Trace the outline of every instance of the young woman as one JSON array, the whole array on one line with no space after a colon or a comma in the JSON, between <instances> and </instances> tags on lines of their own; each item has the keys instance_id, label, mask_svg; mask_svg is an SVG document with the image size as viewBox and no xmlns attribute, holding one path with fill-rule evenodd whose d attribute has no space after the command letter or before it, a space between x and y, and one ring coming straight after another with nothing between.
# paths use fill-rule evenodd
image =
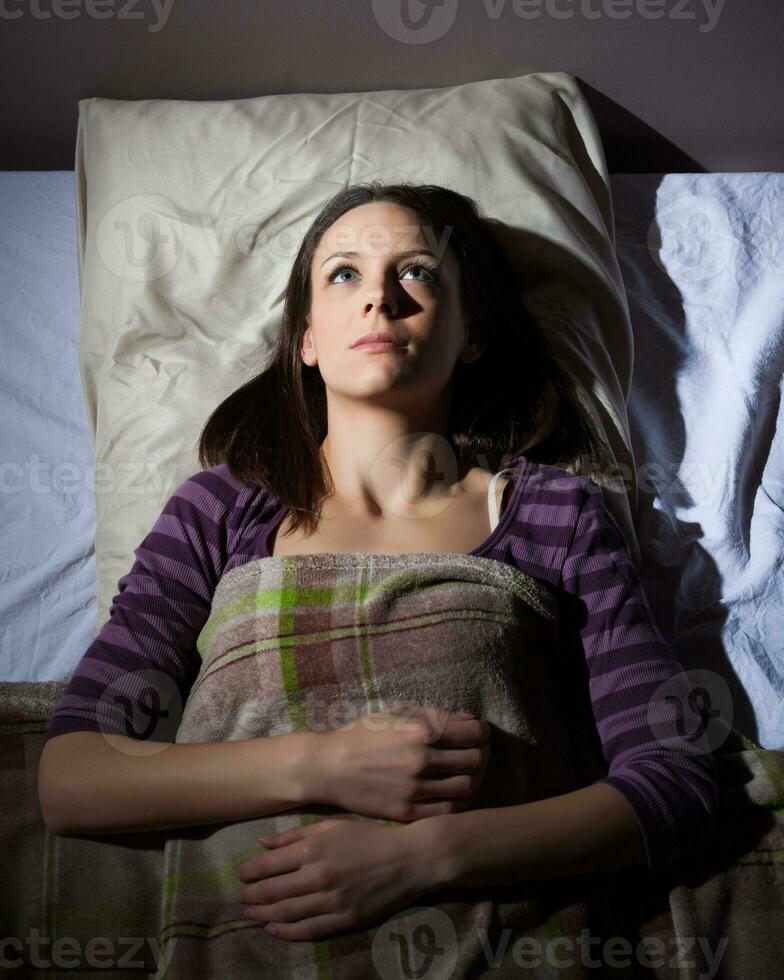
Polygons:
<instances>
[{"instance_id":1,"label":"young woman","mask_svg":"<svg viewBox=\"0 0 784 980\"><path fill-rule=\"evenodd\" d=\"M325 820L264 841L267 850L240 867L240 897L253 915L285 939L313 939L370 922L441 885L489 886L516 878L539 879L644 865L655 871L710 839L717 803L716 769L710 751L696 752L684 735L654 736L647 714L658 689L683 669L654 624L628 548L592 477L613 464L576 386L561 368L520 300L515 274L491 226L470 199L437 185L374 184L349 187L329 201L305 236L292 267L279 337L269 365L215 409L202 434L199 471L176 490L119 586L108 621L86 653L51 719L38 778L47 825L61 833L174 827L250 818L317 799L357 813L409 821L402 827ZM386 728L307 732L221 743L172 745L178 713L155 710L186 699L194 678L193 645L208 616L215 587L228 570L265 557L359 552L392 555L427 551L487 557L516 566L571 601L584 651L591 707L610 771L606 778L569 794L501 809L468 809L487 762L488 725L480 719L409 705L389 708ZM110 725L107 705L139 709L124 725ZM411 720L404 728L391 722L400 711Z\"/></svg>"}]
</instances>

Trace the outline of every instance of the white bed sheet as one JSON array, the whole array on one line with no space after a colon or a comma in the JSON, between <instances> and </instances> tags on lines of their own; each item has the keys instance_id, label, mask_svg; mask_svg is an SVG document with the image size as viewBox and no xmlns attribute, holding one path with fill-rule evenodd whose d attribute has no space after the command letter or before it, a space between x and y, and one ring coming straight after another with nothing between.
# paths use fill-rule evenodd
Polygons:
<instances>
[{"instance_id":1,"label":"white bed sheet","mask_svg":"<svg viewBox=\"0 0 784 980\"><path fill-rule=\"evenodd\" d=\"M96 584L93 545L95 517L90 468L94 456L78 366L79 287L76 247L76 210L73 172L0 172L0 405L0 495L2 534L0 557L0 680L57 680L68 676L93 638Z\"/></svg>"},{"instance_id":2,"label":"white bed sheet","mask_svg":"<svg viewBox=\"0 0 784 980\"><path fill-rule=\"evenodd\" d=\"M784 370L784 173L737 173L719 174L619 175L612 178L618 255L630 305L636 348L629 416L638 472L647 464L655 491L648 497L640 480L638 524L644 564L643 580L658 624L687 669L714 671L728 682L736 726L768 748L784 748L784 410L781 399ZM718 704L722 691L708 680L708 690Z\"/></svg>"},{"instance_id":3,"label":"white bed sheet","mask_svg":"<svg viewBox=\"0 0 784 980\"><path fill-rule=\"evenodd\" d=\"M726 680L734 714L730 721L767 748L784 748L784 456L781 396L784 362L784 173L612 175L618 255L630 302L636 354L629 414L640 481L640 541L645 564L642 577L657 623L688 670L705 670ZM93 451L78 369L79 298L73 172L0 172L0 328L5 356L0 361L2 425L1 466L3 545L0 567L0 680L67 679L94 636L95 601ZM721 696L708 682L708 695Z\"/></svg>"}]
</instances>

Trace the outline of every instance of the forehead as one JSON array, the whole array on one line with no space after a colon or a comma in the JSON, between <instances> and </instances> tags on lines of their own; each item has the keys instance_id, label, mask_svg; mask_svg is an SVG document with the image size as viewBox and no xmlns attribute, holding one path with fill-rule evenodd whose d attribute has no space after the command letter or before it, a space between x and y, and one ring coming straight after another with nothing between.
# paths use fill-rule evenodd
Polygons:
<instances>
[{"instance_id":1,"label":"forehead","mask_svg":"<svg viewBox=\"0 0 784 980\"><path fill-rule=\"evenodd\" d=\"M455 267L456 261L449 246L450 229L446 228L439 232L413 209L389 202L373 202L352 209L341 216L325 231L314 253L314 267L320 265L329 256L336 252L356 252L358 261L377 261L415 250L424 249L432 253L436 261Z\"/></svg>"}]
</instances>

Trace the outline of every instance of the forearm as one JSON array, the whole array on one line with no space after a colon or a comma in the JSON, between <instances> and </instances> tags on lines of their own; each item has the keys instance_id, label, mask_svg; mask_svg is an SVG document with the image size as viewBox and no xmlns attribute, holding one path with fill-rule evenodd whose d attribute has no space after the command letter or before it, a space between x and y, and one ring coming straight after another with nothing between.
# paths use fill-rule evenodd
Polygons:
<instances>
[{"instance_id":1,"label":"forearm","mask_svg":"<svg viewBox=\"0 0 784 980\"><path fill-rule=\"evenodd\" d=\"M56 833L112 833L165 829L248 819L298 806L307 801L309 761L314 733L306 732L215 743L158 743L90 732L74 732L51 739L42 755L38 773L39 797L45 822Z\"/></svg>"},{"instance_id":2,"label":"forearm","mask_svg":"<svg viewBox=\"0 0 784 980\"><path fill-rule=\"evenodd\" d=\"M450 886L463 887L507 885L514 881L541 880L584 874L604 873L647 864L642 834L632 806L616 788L607 784L597 783L563 795L520 805L474 810L429 818L408 825L413 834L418 836L415 847L428 880L422 882L423 888Z\"/></svg>"}]
</instances>

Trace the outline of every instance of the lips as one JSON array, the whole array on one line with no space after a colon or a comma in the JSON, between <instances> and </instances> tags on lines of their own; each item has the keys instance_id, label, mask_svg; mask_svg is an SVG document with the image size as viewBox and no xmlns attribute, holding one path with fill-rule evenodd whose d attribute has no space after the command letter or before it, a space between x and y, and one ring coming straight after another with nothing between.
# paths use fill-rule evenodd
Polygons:
<instances>
[{"instance_id":1,"label":"lips","mask_svg":"<svg viewBox=\"0 0 784 980\"><path fill-rule=\"evenodd\" d=\"M352 348L369 343L390 343L398 346L402 346L403 342L390 332L377 332L368 333L352 344Z\"/></svg>"}]
</instances>

